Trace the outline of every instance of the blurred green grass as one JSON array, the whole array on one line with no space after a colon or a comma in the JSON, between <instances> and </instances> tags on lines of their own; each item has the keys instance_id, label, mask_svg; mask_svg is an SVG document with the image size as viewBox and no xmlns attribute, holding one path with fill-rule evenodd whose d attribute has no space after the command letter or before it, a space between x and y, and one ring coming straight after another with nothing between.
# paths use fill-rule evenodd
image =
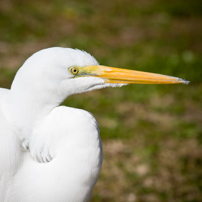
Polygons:
<instances>
[{"instance_id":1,"label":"blurred green grass","mask_svg":"<svg viewBox=\"0 0 202 202\"><path fill-rule=\"evenodd\" d=\"M94 192L92 201L102 202L109 201L123 202L144 201L172 201L197 202L202 201L202 147L202 56L202 4L200 0L187 1L179 0L175 1L155 0L134 1L130 0L98 1L86 0L66 1L62 0L50 2L46 0L37 1L14 0L10 1L2 0L0 4L0 86L9 88L16 71L31 54L43 48L54 46L59 46L83 49L95 56L101 64L171 75L190 80L190 85L132 85L116 89L105 89L69 97L63 104L88 110L93 113L99 123L104 150L104 157L103 168Z\"/></svg>"}]
</instances>

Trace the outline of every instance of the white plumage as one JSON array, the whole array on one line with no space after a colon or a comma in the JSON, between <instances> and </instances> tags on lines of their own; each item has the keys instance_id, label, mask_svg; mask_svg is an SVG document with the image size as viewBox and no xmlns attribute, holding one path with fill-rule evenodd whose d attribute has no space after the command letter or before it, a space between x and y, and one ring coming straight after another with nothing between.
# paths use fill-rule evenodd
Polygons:
<instances>
[{"instance_id":1,"label":"white plumage","mask_svg":"<svg viewBox=\"0 0 202 202\"><path fill-rule=\"evenodd\" d=\"M98 65L97 61L89 54L83 51L66 48L49 48L36 53L26 61L17 73L10 90L6 89L0 88L0 196L0 202L86 202L90 200L93 188L97 180L101 168L102 160L102 147L97 122L91 114L83 110L63 106L59 106L67 97L73 94L85 92L110 86L117 87L130 83L187 83L186 81L173 77L108 67Z\"/></svg>"}]
</instances>

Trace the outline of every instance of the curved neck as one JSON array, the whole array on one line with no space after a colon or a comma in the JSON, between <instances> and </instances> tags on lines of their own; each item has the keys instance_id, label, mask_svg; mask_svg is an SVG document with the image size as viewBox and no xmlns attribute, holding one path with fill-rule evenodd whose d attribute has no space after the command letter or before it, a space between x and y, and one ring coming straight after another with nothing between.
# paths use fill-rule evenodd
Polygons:
<instances>
[{"instance_id":1,"label":"curved neck","mask_svg":"<svg viewBox=\"0 0 202 202\"><path fill-rule=\"evenodd\" d=\"M34 128L37 125L56 107L60 105L61 103L65 98L63 97L59 97L57 92L50 92L47 88L45 92L43 89L37 90L29 87L29 86L25 86L22 88L17 88L11 89L5 98L3 102L4 106L4 109L6 112L8 120L22 131L22 133L30 133Z\"/></svg>"}]
</instances>

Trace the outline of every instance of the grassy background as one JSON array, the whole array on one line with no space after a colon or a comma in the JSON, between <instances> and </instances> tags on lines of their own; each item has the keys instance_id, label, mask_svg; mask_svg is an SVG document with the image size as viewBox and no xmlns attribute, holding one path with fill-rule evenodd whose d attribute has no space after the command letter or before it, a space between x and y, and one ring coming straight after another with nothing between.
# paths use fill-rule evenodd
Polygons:
<instances>
[{"instance_id":1,"label":"grassy background","mask_svg":"<svg viewBox=\"0 0 202 202\"><path fill-rule=\"evenodd\" d=\"M85 109L93 113L100 125L101 135L103 141L104 155L103 167L94 191L92 202L133 202L137 201L160 202L164 201L195 202L202 201L202 2L198 0L135 0L120 0L106 1L80 0L70 1L60 0L56 1L40 0L31 1L21 0L0 0L0 86L9 88L16 71L28 56L41 49L53 46L59 46L83 49L95 56L101 64L139 70L155 72L181 77L191 81L190 85L133 85L124 87L120 89L106 89L70 97L64 104L75 107Z\"/></svg>"}]
</instances>

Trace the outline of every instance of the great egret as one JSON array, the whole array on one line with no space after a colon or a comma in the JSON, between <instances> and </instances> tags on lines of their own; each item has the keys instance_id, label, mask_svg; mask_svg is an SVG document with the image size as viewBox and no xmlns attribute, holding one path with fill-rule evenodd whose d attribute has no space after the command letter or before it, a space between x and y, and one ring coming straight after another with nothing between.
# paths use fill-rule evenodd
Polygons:
<instances>
[{"instance_id":1,"label":"great egret","mask_svg":"<svg viewBox=\"0 0 202 202\"><path fill-rule=\"evenodd\" d=\"M22 66L17 73L10 89L6 89L0 88L0 202L86 202L90 200L93 188L97 180L101 168L102 160L102 145L99 133L97 122L91 114L84 110L61 106L59 105L70 95L107 87L119 87L128 84L136 83L147 84L160 84L189 83L186 81L175 77L109 67L105 66L100 66L93 56L83 51L75 49L54 47L42 50L32 55Z\"/></svg>"}]
</instances>

